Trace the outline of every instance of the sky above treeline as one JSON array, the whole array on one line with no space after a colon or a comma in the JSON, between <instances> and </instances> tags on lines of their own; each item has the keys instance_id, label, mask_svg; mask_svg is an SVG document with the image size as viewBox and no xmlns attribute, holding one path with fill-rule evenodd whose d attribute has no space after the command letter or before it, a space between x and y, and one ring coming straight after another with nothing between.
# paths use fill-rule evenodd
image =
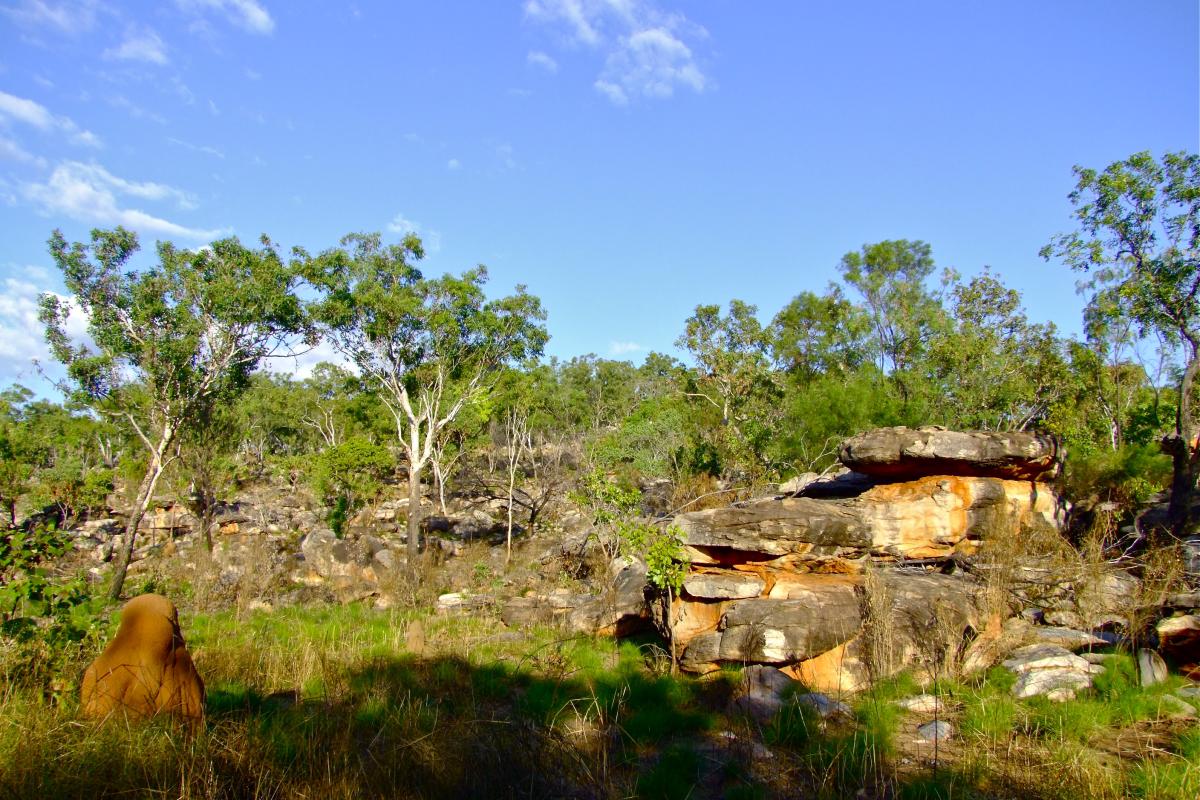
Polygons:
<instances>
[{"instance_id":1,"label":"sky above treeline","mask_svg":"<svg viewBox=\"0 0 1200 800\"><path fill-rule=\"evenodd\" d=\"M183 0L135 3L94 0L0 0L0 385L40 383L29 358L46 356L35 308L39 292L63 290L44 243L54 228L79 241L94 227L127 226L141 234L146 265L159 238L192 248L228 234L321 251L350 231L380 231L389 242L415 231L426 243L430 275L487 264L494 297L525 283L549 311L550 354L564 359L589 353L639 362L650 351L669 352L697 303L756 303L765 322L800 290L822 291L836 277L840 256L868 242L905 237L930 242L937 264L972 276L986 265L1022 294L1030 317L1077 333L1083 300L1075 293L1077 274L1036 254L1054 233L1070 229L1071 166L1101 167L1138 151L1197 150L1200 133L1200 18L1195 0L1010 0L1006 2L761 2L657 0L545 0L343 3L320 0Z\"/></svg>"}]
</instances>

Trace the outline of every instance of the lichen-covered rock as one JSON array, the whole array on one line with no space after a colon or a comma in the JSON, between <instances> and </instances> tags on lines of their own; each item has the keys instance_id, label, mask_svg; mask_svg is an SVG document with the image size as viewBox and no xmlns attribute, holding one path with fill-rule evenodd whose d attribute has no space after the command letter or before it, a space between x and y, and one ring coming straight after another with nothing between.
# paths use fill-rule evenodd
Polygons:
<instances>
[{"instance_id":1,"label":"lichen-covered rock","mask_svg":"<svg viewBox=\"0 0 1200 800\"><path fill-rule=\"evenodd\" d=\"M873 430L850 438L841 446L839 457L843 464L856 472L892 479L910 479L933 475L985 476L1029 480L1047 480L1057 473L1061 453L1056 441L1050 436L1024 432L960 432L934 428L893 427Z\"/></svg>"}]
</instances>

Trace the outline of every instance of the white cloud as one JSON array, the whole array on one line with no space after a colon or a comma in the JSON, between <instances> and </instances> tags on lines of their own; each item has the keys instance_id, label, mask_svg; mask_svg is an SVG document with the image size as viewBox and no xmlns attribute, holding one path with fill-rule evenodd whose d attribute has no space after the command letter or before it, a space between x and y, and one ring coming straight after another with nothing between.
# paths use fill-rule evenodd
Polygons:
<instances>
[{"instance_id":1,"label":"white cloud","mask_svg":"<svg viewBox=\"0 0 1200 800\"><path fill-rule=\"evenodd\" d=\"M627 355L645 350L644 346L638 343L630 341L610 341L609 350L610 355L616 356Z\"/></svg>"},{"instance_id":2,"label":"white cloud","mask_svg":"<svg viewBox=\"0 0 1200 800\"><path fill-rule=\"evenodd\" d=\"M56 119L45 107L31 100L0 92L0 117L6 117L32 126L42 130L50 130L56 126Z\"/></svg>"},{"instance_id":3,"label":"white cloud","mask_svg":"<svg viewBox=\"0 0 1200 800\"><path fill-rule=\"evenodd\" d=\"M604 64L592 86L616 105L625 105L636 98L669 98L678 87L701 93L712 84L702 71L694 49L695 43L707 40L708 32L679 13L662 11L653 0L525 0L524 11L527 19L559 34L569 46L584 47L604 55ZM526 56L531 64L535 61L535 51Z\"/></svg>"},{"instance_id":4,"label":"white cloud","mask_svg":"<svg viewBox=\"0 0 1200 800\"><path fill-rule=\"evenodd\" d=\"M393 219L387 226L388 230L402 235L415 234L420 238L427 252L432 254L441 251L441 235L438 231L426 228L419 223L405 218L402 213L397 213Z\"/></svg>"},{"instance_id":5,"label":"white cloud","mask_svg":"<svg viewBox=\"0 0 1200 800\"><path fill-rule=\"evenodd\" d=\"M244 71L245 76L250 80L255 81L261 80L263 74L251 68L246 68Z\"/></svg>"},{"instance_id":6,"label":"white cloud","mask_svg":"<svg viewBox=\"0 0 1200 800\"><path fill-rule=\"evenodd\" d=\"M606 10L617 4L587 0L525 0L524 9L526 17L540 22L564 25L571 40L594 46L600 44L602 36L599 28L603 25Z\"/></svg>"},{"instance_id":7,"label":"white cloud","mask_svg":"<svg viewBox=\"0 0 1200 800\"><path fill-rule=\"evenodd\" d=\"M354 364L337 351L329 342L323 340L311 348L305 349L303 343L296 341L293 345L296 351L294 355L280 355L263 360L264 370L275 374L288 375L297 380L304 380L311 377L316 366L322 363L332 363L357 375L357 369Z\"/></svg>"},{"instance_id":8,"label":"white cloud","mask_svg":"<svg viewBox=\"0 0 1200 800\"><path fill-rule=\"evenodd\" d=\"M447 168L452 171L460 170L461 166L459 159L455 158L450 158L447 163Z\"/></svg>"},{"instance_id":9,"label":"white cloud","mask_svg":"<svg viewBox=\"0 0 1200 800\"><path fill-rule=\"evenodd\" d=\"M0 159L14 161L18 163L31 164L44 168L46 165L45 159L30 153L25 150L16 142L10 139L0 136Z\"/></svg>"},{"instance_id":10,"label":"white cloud","mask_svg":"<svg viewBox=\"0 0 1200 800\"><path fill-rule=\"evenodd\" d=\"M639 31L629 36L621 38L619 47L608 56L604 69L595 87L615 102L622 104L631 96L642 96L656 98L670 97L677 86L689 88L698 93L703 92L707 85L707 80L696 64L691 49L672 33L664 28L654 28Z\"/></svg>"},{"instance_id":11,"label":"white cloud","mask_svg":"<svg viewBox=\"0 0 1200 800\"><path fill-rule=\"evenodd\" d=\"M7 381L36 375L33 361L50 362L51 356L44 338L44 328L39 319L39 299L43 291L30 281L7 276L3 281L0 293L0 373ZM64 330L73 341L87 341L87 318L73 299L58 295L60 299L65 300L70 310ZM22 271L27 275L46 279L46 271L38 267L27 267Z\"/></svg>"},{"instance_id":12,"label":"white cloud","mask_svg":"<svg viewBox=\"0 0 1200 800\"><path fill-rule=\"evenodd\" d=\"M140 231L185 239L206 240L219 237L224 231L189 228L134 208L123 207L118 198L127 197L156 202L170 201L182 209L194 209L195 203L187 193L161 183L128 181L110 173L100 165L68 161L58 165L45 183L27 183L22 187L24 196L37 205L42 212L50 215L61 214L81 221L106 225L120 225Z\"/></svg>"},{"instance_id":13,"label":"white cloud","mask_svg":"<svg viewBox=\"0 0 1200 800\"><path fill-rule=\"evenodd\" d=\"M103 56L108 59L117 60L139 61L162 65L168 63L165 44L159 35L153 30L149 28L138 28L132 25L126 32L125 38L119 46L104 51Z\"/></svg>"},{"instance_id":14,"label":"white cloud","mask_svg":"<svg viewBox=\"0 0 1200 800\"><path fill-rule=\"evenodd\" d=\"M70 35L76 35L89 30L94 27L99 6L98 0L83 0L79 2L66 2L52 3L41 0L23 0L16 5L0 7L0 13L8 17L24 27L49 27Z\"/></svg>"},{"instance_id":15,"label":"white cloud","mask_svg":"<svg viewBox=\"0 0 1200 800\"><path fill-rule=\"evenodd\" d=\"M552 74L557 72L558 68L558 63L549 55L541 51L532 51L527 54L527 63L545 70Z\"/></svg>"},{"instance_id":16,"label":"white cloud","mask_svg":"<svg viewBox=\"0 0 1200 800\"><path fill-rule=\"evenodd\" d=\"M58 132L66 135L72 143L93 147L101 147L100 138L88 130L81 129L74 121L67 117L53 114L47 108L36 102L0 91L0 122L14 121L26 124L45 132Z\"/></svg>"},{"instance_id":17,"label":"white cloud","mask_svg":"<svg viewBox=\"0 0 1200 800\"><path fill-rule=\"evenodd\" d=\"M176 0L176 4L183 10L196 14L212 11L221 14L232 24L248 32L266 35L274 31L275 23L267 9L256 0Z\"/></svg>"}]
</instances>

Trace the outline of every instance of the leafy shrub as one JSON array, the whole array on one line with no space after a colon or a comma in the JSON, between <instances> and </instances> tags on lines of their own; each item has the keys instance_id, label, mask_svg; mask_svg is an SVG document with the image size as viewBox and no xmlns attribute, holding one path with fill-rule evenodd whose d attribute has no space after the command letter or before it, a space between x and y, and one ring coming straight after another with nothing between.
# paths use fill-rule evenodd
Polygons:
<instances>
[{"instance_id":1,"label":"leafy shrub","mask_svg":"<svg viewBox=\"0 0 1200 800\"><path fill-rule=\"evenodd\" d=\"M347 517L368 500L377 496L382 488L382 480L392 469L394 462L388 449L363 437L353 437L340 444L330 447L313 458L309 478L314 490L325 502L330 509L329 523L337 536L341 537Z\"/></svg>"},{"instance_id":2,"label":"leafy shrub","mask_svg":"<svg viewBox=\"0 0 1200 800\"><path fill-rule=\"evenodd\" d=\"M1171 460L1153 444L1137 444L1092 454L1075 454L1066 461L1064 473L1064 494L1074 501L1091 500L1114 502L1127 509L1135 507L1168 485L1171 477Z\"/></svg>"}]
</instances>

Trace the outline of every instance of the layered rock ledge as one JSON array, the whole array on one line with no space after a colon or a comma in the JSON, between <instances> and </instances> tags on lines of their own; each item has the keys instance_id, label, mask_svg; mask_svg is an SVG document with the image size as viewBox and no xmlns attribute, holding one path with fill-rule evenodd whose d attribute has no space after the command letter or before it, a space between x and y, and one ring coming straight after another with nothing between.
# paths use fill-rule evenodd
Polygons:
<instances>
[{"instance_id":1,"label":"layered rock ledge","mask_svg":"<svg viewBox=\"0 0 1200 800\"><path fill-rule=\"evenodd\" d=\"M656 623L665 631L672 626L684 669L704 673L729 663L774 665L818 691L863 689L872 677L923 664L943 668L964 656L964 645L988 624L981 583L966 574L946 574L935 568L972 554L987 537L1053 533L1061 528L1062 512L1053 488L1039 479L1054 475L1060 454L1052 438L1022 433L960 433L935 429L890 428L853 437L840 448L845 466L864 471L806 485L797 494L768 498L729 507L681 514L674 521L683 534L689 573L667 619L660 609Z\"/></svg>"}]
</instances>

